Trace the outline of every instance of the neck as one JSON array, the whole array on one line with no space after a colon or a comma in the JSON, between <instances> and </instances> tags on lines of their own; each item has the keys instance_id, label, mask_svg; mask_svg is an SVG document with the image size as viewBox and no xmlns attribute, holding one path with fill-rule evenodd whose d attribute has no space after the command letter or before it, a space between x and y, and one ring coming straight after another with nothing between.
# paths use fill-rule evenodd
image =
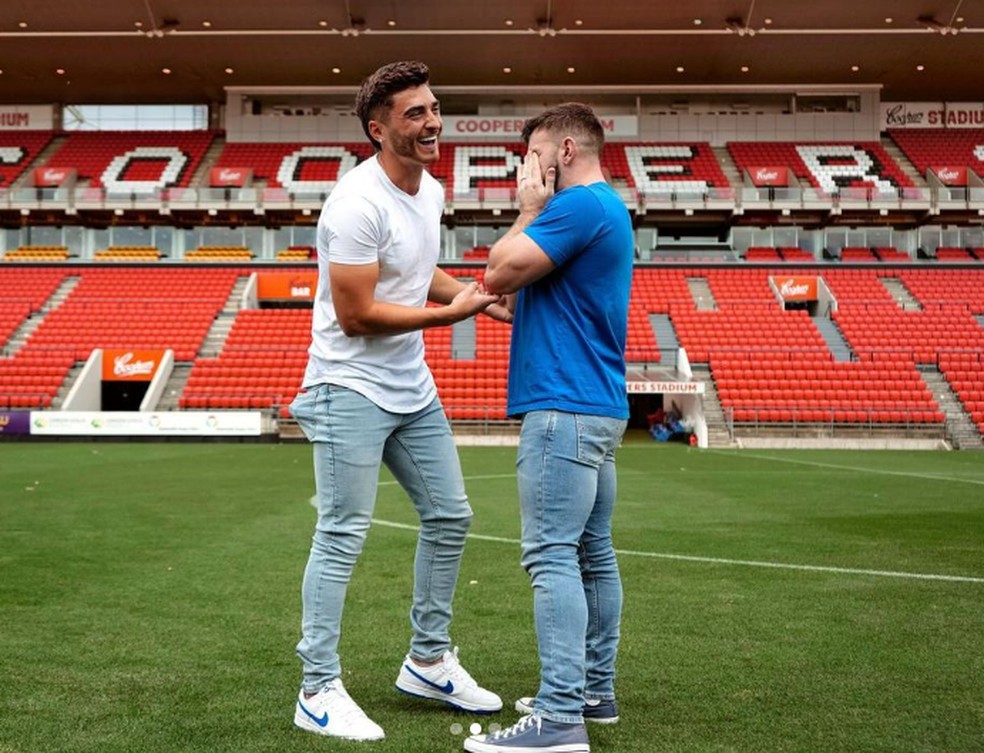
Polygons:
<instances>
[{"instance_id":1,"label":"neck","mask_svg":"<svg viewBox=\"0 0 984 753\"><path fill-rule=\"evenodd\" d=\"M571 165L561 168L561 174L563 178L562 185L557 186L558 190L567 187L577 185L588 185L599 182L605 182L605 178L601 168L600 163L596 160L587 163L577 164L572 163Z\"/></svg>"},{"instance_id":2,"label":"neck","mask_svg":"<svg viewBox=\"0 0 984 753\"><path fill-rule=\"evenodd\" d=\"M377 153L377 160L391 182L397 187L409 195L415 195L420 187L424 167L420 163L403 161L396 155L384 150Z\"/></svg>"}]
</instances>

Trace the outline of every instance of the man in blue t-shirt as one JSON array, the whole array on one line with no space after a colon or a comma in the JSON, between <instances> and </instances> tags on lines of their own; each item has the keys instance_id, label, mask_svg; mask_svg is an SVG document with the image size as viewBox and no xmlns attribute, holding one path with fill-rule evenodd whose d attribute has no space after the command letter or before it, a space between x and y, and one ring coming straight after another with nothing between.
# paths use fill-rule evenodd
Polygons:
<instances>
[{"instance_id":1,"label":"man in blue t-shirt","mask_svg":"<svg viewBox=\"0 0 984 753\"><path fill-rule=\"evenodd\" d=\"M531 577L541 673L538 695L517 701L516 709L526 713L515 725L495 733L467 738L464 748L473 753L508 753L533 750L587 753L589 746L584 720L611 723L619 719L614 690L614 666L618 646L622 589L611 537L611 522L616 493L615 448L620 444L628 416L624 357L634 246L631 222L624 202L604 180L600 159L605 134L591 108L571 102L555 107L526 122L522 136L529 149L518 177L519 216L508 232L491 249L484 284L490 293L515 294L508 388L508 413L522 419L517 466L522 523L522 564Z\"/></svg>"}]
</instances>

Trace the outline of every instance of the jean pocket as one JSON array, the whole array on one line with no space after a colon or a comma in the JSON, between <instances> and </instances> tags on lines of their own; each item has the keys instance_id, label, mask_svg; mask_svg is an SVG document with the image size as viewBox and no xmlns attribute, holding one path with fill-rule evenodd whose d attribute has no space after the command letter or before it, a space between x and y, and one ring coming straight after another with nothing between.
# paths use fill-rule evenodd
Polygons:
<instances>
[{"instance_id":1,"label":"jean pocket","mask_svg":"<svg viewBox=\"0 0 984 753\"><path fill-rule=\"evenodd\" d=\"M322 384L298 393L290 405L288 410L295 419L309 441L315 441L318 431L319 421L326 421L327 385Z\"/></svg>"},{"instance_id":2,"label":"jean pocket","mask_svg":"<svg viewBox=\"0 0 984 753\"><path fill-rule=\"evenodd\" d=\"M577 446L578 460L597 467L608 458L620 444L627 424L626 420L603 416L576 414L575 419L577 435Z\"/></svg>"}]
</instances>

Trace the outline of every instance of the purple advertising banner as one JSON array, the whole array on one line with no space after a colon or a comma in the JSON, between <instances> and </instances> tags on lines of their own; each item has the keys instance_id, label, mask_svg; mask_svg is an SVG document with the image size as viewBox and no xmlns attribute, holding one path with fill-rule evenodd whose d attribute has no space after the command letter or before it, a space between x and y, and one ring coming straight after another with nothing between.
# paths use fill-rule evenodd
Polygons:
<instances>
[{"instance_id":1,"label":"purple advertising banner","mask_svg":"<svg viewBox=\"0 0 984 753\"><path fill-rule=\"evenodd\" d=\"M16 411L12 412L0 411L0 434L26 435L30 433L30 411Z\"/></svg>"}]
</instances>

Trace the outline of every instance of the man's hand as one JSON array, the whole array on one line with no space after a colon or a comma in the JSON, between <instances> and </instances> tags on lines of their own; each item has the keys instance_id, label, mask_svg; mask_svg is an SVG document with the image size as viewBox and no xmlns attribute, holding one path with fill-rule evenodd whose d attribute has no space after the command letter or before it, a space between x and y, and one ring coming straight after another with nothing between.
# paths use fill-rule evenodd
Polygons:
<instances>
[{"instance_id":1,"label":"man's hand","mask_svg":"<svg viewBox=\"0 0 984 753\"><path fill-rule=\"evenodd\" d=\"M514 299L514 295L504 295L498 297L498 301L494 303L484 310L484 314L495 320L506 323L510 323L513 321Z\"/></svg>"},{"instance_id":2,"label":"man's hand","mask_svg":"<svg viewBox=\"0 0 984 753\"><path fill-rule=\"evenodd\" d=\"M532 152L527 152L522 166L517 172L517 200L521 214L538 215L555 191L556 170L552 167L547 169L545 173L542 171L538 155Z\"/></svg>"},{"instance_id":3,"label":"man's hand","mask_svg":"<svg viewBox=\"0 0 984 753\"><path fill-rule=\"evenodd\" d=\"M486 310L491 306L499 301L499 296L488 293L479 287L478 283L473 281L464 286L454 297L448 306L454 313L456 322L465 319L475 314Z\"/></svg>"}]
</instances>

